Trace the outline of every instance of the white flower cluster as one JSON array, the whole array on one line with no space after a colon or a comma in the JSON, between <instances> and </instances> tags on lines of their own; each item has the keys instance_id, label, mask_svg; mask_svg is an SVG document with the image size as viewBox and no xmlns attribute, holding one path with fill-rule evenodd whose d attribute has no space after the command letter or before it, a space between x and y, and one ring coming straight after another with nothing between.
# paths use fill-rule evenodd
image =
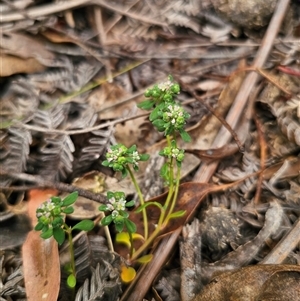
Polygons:
<instances>
[{"instance_id":1,"label":"white flower cluster","mask_svg":"<svg viewBox=\"0 0 300 301\"><path fill-rule=\"evenodd\" d=\"M126 200L123 198L117 200L113 197L108 200L109 202L109 204L107 204L107 207L109 211L112 211L112 217L115 218L118 216L120 211L124 211L125 210Z\"/></svg>"},{"instance_id":2,"label":"white flower cluster","mask_svg":"<svg viewBox=\"0 0 300 301\"><path fill-rule=\"evenodd\" d=\"M132 153L132 157L133 163L134 165L138 165L138 161L140 160L140 157L137 151L136 151Z\"/></svg>"},{"instance_id":3,"label":"white flower cluster","mask_svg":"<svg viewBox=\"0 0 300 301\"><path fill-rule=\"evenodd\" d=\"M36 216L38 217L38 218L42 216L49 217L50 217L50 212L55 208L55 204L53 203L51 199L48 199L47 201L42 204L38 207Z\"/></svg>"},{"instance_id":4,"label":"white flower cluster","mask_svg":"<svg viewBox=\"0 0 300 301\"><path fill-rule=\"evenodd\" d=\"M158 84L158 88L163 91L166 91L170 89L173 84L172 81L168 80L168 81Z\"/></svg>"},{"instance_id":5,"label":"white flower cluster","mask_svg":"<svg viewBox=\"0 0 300 301\"><path fill-rule=\"evenodd\" d=\"M122 150L121 149L117 149L113 150L112 149L108 149L106 156L108 161L108 162L117 161L119 157L122 153Z\"/></svg>"}]
</instances>

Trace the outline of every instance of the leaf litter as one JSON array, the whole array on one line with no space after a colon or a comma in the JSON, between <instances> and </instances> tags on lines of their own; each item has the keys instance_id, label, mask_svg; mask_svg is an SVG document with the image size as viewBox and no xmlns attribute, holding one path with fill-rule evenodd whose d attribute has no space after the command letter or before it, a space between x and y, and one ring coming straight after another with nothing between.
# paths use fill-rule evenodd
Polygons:
<instances>
[{"instance_id":1,"label":"leaf litter","mask_svg":"<svg viewBox=\"0 0 300 301\"><path fill-rule=\"evenodd\" d=\"M1 186L0 227L4 230L26 210L17 208L32 203L28 194L16 196L18 191L32 191L33 187L60 187L60 191L70 192L68 183L90 179L80 189L102 194L112 187L125 187L129 196L134 192L126 181L116 178L100 165L106 149L116 142L133 142L144 152L155 155L152 163L142 165L138 178L148 199L160 201L165 189L158 182L159 150L165 142L151 127L146 117L136 107L146 88L162 81L171 73L183 88L178 98L192 117L186 127L194 141L183 146L188 154L183 170L177 210L188 210L187 216L173 221L152 247L153 261L142 266L132 284L122 287L118 273L123 258L114 255L105 246L104 232L100 228L96 235L103 240L78 236L76 263L81 274L77 300L108 300L107 289L112 288L111 300L165 300L247 300L251 297L265 301L277 296L279 300L300 300L299 284L299 180L300 111L299 100L299 5L285 0L263 2L253 11L253 1L240 1L240 10L251 10L245 16L233 7L234 0L220 6L220 1L176 1L172 3L141 1L112 2L79 0L63 3L22 1L1 1L1 44L3 67L1 72L0 142ZM19 242L1 247L1 276L0 297L4 300L20 300L30 296L28 271L37 272L44 266L35 261L36 268L27 267L35 250L25 242L22 259L18 247L24 243L23 231ZM69 293L62 285L59 290L45 300L69 300ZM80 214L72 217L97 216L90 205L85 213L83 203ZM43 286L52 272L36 282ZM153 209L150 221L155 228L156 214ZM102 250L102 260L97 253L97 247ZM114 246L126 258L126 252ZM100 202L105 197L93 197ZM6 239L0 231L0 241ZM49 264L47 272L56 266ZM246 293L238 287L250 289ZM184 224L193 221L193 227ZM182 255L174 252L179 248ZM64 262L62 249L60 259Z\"/></svg>"}]
</instances>

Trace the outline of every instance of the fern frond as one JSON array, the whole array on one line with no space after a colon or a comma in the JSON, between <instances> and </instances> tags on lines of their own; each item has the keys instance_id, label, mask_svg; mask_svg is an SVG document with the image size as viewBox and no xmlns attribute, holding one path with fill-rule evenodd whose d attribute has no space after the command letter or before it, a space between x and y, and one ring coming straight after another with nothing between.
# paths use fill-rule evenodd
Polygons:
<instances>
[{"instance_id":1,"label":"fern frond","mask_svg":"<svg viewBox=\"0 0 300 301\"><path fill-rule=\"evenodd\" d=\"M74 168L74 175L76 176L81 173L87 171L92 165L96 163L106 150L110 145L117 144L114 135L114 127L109 127L111 128L91 132L89 138L85 135L76 137L75 139L81 139L81 146L78 153L77 153L73 164Z\"/></svg>"},{"instance_id":2,"label":"fern frond","mask_svg":"<svg viewBox=\"0 0 300 301\"><path fill-rule=\"evenodd\" d=\"M121 291L118 279L111 279L110 274L111 267L108 262L102 261L100 265L98 262L96 269L93 269L92 275L90 280L86 279L83 285L79 289L76 295L75 301L114 301L118 300L118 297Z\"/></svg>"}]
</instances>

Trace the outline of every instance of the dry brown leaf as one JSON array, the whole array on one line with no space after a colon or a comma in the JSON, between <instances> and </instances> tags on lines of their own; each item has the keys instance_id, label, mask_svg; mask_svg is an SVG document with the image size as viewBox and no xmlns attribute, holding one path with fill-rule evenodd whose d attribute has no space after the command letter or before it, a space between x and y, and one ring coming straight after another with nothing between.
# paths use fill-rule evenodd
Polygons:
<instances>
[{"instance_id":1,"label":"dry brown leaf","mask_svg":"<svg viewBox=\"0 0 300 301\"><path fill-rule=\"evenodd\" d=\"M32 300L57 301L60 288L60 266L58 248L56 241L52 238L45 240L40 237L40 233L34 230L32 230L28 235L26 240L22 248L23 266L27 299ZM35 215L36 209L42 202L46 201L49 197L57 194L56 190L33 190L29 193L30 199L28 208L30 217L34 226L36 222L36 217Z\"/></svg>"},{"instance_id":2,"label":"dry brown leaf","mask_svg":"<svg viewBox=\"0 0 300 301\"><path fill-rule=\"evenodd\" d=\"M41 72L45 70L45 66L41 64L34 58L23 59L21 58L9 55L5 55L1 54L0 57L1 64L0 75L1 77L8 76L19 73L23 73L28 74L34 73Z\"/></svg>"},{"instance_id":3,"label":"dry brown leaf","mask_svg":"<svg viewBox=\"0 0 300 301\"><path fill-rule=\"evenodd\" d=\"M242 268L236 271L228 272L222 274L214 278L211 283L208 284L200 294L193 299L193 301L226 301L230 300L239 301L249 301L254 300L265 301L269 300L292 301L300 301L300 288L299 284L300 278L300 266L296 265L257 265ZM288 285L288 290L284 289Z\"/></svg>"},{"instance_id":4,"label":"dry brown leaf","mask_svg":"<svg viewBox=\"0 0 300 301\"><path fill-rule=\"evenodd\" d=\"M11 33L6 33L1 35L0 40L0 46L2 49L3 53L9 54L23 58L35 58L41 63L47 65L45 66L50 66L54 59L55 59L55 55L51 52L46 49L45 45L36 38L31 37L25 34L15 33L9 32Z\"/></svg>"}]
</instances>

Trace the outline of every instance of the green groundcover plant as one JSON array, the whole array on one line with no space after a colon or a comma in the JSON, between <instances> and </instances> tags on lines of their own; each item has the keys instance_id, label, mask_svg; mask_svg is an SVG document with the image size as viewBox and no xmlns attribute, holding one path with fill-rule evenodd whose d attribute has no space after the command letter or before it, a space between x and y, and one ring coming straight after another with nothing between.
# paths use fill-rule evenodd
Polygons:
<instances>
[{"instance_id":1,"label":"green groundcover plant","mask_svg":"<svg viewBox=\"0 0 300 301\"><path fill-rule=\"evenodd\" d=\"M70 214L74 212L74 208L72 206L77 199L79 193L74 192L62 199L59 197L52 197L37 208L36 213L38 220L35 230L43 232L40 235L44 240L53 237L60 246L65 240L66 235L68 236L69 250L71 259L70 264L66 266L66 270L68 273L67 283L70 288L74 288L76 285L76 276L73 241L72 232L74 230L89 231L93 229L94 225L93 221L89 220L83 220L78 223L72 227L69 227L65 222L65 215Z\"/></svg>"},{"instance_id":2,"label":"green groundcover plant","mask_svg":"<svg viewBox=\"0 0 300 301\"><path fill-rule=\"evenodd\" d=\"M190 116L176 99L176 97L180 92L180 87L170 75L167 81L154 86L145 92L146 99L138 105L139 108L151 111L149 118L152 123L157 130L164 133L167 141L167 146L158 153L167 159L160 171L160 175L168 187L168 195L163 206L157 202L146 202L144 198L134 175L134 171L138 171L140 161L145 161L149 159L149 154L139 154L135 145L128 148L121 144L114 145L107 151L106 158L102 164L113 169L114 171L121 172L122 177L130 176L131 180L135 187L139 198L140 206L136 209L136 213L142 212L144 228L143 245L137 250L133 250L133 235L136 231L136 225L128 219L129 215L125 208L134 206L133 201L125 202L125 194L121 192L108 192L107 196L109 204L100 206L99 210L110 213L102 220L102 225L108 225L113 222L118 232L122 232L126 229L128 236L128 244L131 248L130 257L132 261L137 259L149 246L158 235L163 228L167 225L170 219L183 216L186 212L182 211L174 212L179 188L181 164L184 159L184 151L177 146L178 135L186 142L190 142L191 138L184 128L187 120ZM147 217L147 206L152 205L159 207L160 213L160 217L155 231L149 235Z\"/></svg>"},{"instance_id":3,"label":"green groundcover plant","mask_svg":"<svg viewBox=\"0 0 300 301\"><path fill-rule=\"evenodd\" d=\"M134 200L127 201L125 193L121 191L107 191L108 203L100 206L99 210L107 214L101 221L102 226L107 226L113 223L117 231L117 241L124 242L129 246L129 263L134 262L147 263L152 256L143 254L171 219L183 216L186 211L174 211L179 190L181 165L184 159L184 151L178 147L178 137L188 143L191 139L189 135L184 128L187 120L190 116L175 98L180 92L180 87L170 75L167 81L156 85L145 92L146 99L137 106L142 109L151 111L149 119L157 130L164 133L168 145L158 153L166 159L160 171L161 176L168 189L168 194L164 204L150 201L146 202L133 172L139 171L139 162L149 160L149 154L140 154L135 145L128 148L121 144L112 145L106 154L106 158L101 164L121 173L123 178L129 176L136 190L139 200L139 206L135 211L136 215L142 213L144 230L143 236L137 234L137 227L129 218L127 208L135 206ZM72 206L78 197L77 192L73 192L65 198L53 197L38 208L36 213L39 222L34 229L42 232L41 237L45 239L52 237L61 245L64 241L66 233L68 237L71 261L68 267L69 276L67 282L70 287L76 287L76 276L72 238L72 233L74 229L88 231L95 225L89 220L83 220L71 228L65 222L65 214L71 214L74 210ZM159 207L160 215L155 230L149 235L147 209L150 205ZM140 248L135 250L133 246L133 240L142 238L144 242ZM127 281L125 276L123 280Z\"/></svg>"}]
</instances>

